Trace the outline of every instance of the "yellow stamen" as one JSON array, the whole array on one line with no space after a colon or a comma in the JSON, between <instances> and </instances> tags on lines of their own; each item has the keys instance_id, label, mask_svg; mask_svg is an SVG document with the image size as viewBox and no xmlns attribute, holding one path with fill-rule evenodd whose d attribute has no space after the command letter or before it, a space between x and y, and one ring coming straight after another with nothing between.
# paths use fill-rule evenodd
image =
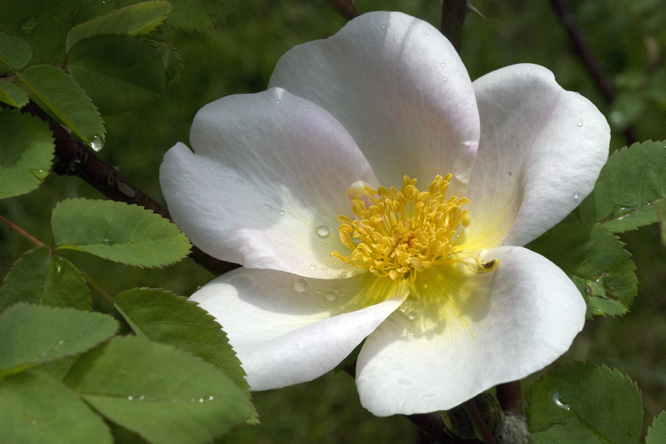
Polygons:
<instances>
[{"instance_id":1,"label":"yellow stamen","mask_svg":"<svg viewBox=\"0 0 666 444\"><path fill-rule=\"evenodd\" d=\"M446 192L452 175L437 176L426 191L418 191L415 180L404 175L402 189L380 187L376 190L354 184L347 193L354 195L351 204L355 220L340 215L339 235L342 242L351 251L347 256L336 251L332 253L334 257L360 268L364 268L378 276L400 281L406 278L415 279L417 274L434 266L462 262L476 272L489 271L497 267L497 260L483 262L477 258L457 254L456 249L465 228L469 226L471 219L467 210L461 207L469 203L466 198L446 197Z\"/></svg>"}]
</instances>

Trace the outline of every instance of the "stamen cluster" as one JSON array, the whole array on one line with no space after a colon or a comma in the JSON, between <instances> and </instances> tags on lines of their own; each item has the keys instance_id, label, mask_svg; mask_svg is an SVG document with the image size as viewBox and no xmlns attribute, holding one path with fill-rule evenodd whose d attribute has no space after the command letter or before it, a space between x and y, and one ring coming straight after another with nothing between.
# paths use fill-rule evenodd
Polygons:
<instances>
[{"instance_id":1,"label":"stamen cluster","mask_svg":"<svg viewBox=\"0 0 666 444\"><path fill-rule=\"evenodd\" d=\"M346 256L334 251L333 256L360 268L365 268L378 276L387 276L394 280L400 280L407 277L414 279L417 273L438 264L442 264L451 262L447 257L453 253L464 229L470 224L470 217L467 210L463 210L462 206L469 203L466 198L446 197L451 175L447 174L444 178L438 175L430 185L427 191L419 191L415 185L417 180L404 176L401 189L380 187L376 190L366 186L364 193L356 193L352 200L352 210L355 216L354 220L344 216L339 217L339 233L342 243L352 251Z\"/></svg>"}]
</instances>

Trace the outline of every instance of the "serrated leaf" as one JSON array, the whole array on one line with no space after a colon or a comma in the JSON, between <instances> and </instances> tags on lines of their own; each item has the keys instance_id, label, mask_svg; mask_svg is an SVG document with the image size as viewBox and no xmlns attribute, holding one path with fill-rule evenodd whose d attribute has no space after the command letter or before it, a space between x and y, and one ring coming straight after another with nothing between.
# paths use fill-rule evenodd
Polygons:
<instances>
[{"instance_id":1,"label":"serrated leaf","mask_svg":"<svg viewBox=\"0 0 666 444\"><path fill-rule=\"evenodd\" d=\"M16 262L5 278L0 293L0 312L17 302L23 302L60 307L69 307L81 310L91 310L91 297L85 280L76 267L63 257L51 254L50 250L44 246L28 252Z\"/></svg>"},{"instance_id":2,"label":"serrated leaf","mask_svg":"<svg viewBox=\"0 0 666 444\"><path fill-rule=\"evenodd\" d=\"M96 137L103 139L105 134L104 123L97 109L83 90L69 74L53 66L38 65L33 66L18 74L19 79L27 90L31 98L43 109L66 126L83 141L89 144L92 139Z\"/></svg>"},{"instance_id":3,"label":"serrated leaf","mask_svg":"<svg viewBox=\"0 0 666 444\"><path fill-rule=\"evenodd\" d=\"M207 0L171 0L173 8L166 22L174 28L187 31L206 32L215 26L226 22L228 16L234 13L235 2L231 1Z\"/></svg>"},{"instance_id":4,"label":"serrated leaf","mask_svg":"<svg viewBox=\"0 0 666 444\"><path fill-rule=\"evenodd\" d=\"M29 44L20 38L0 32L0 73L6 73L15 71L24 68L28 63L32 56L32 51Z\"/></svg>"},{"instance_id":5,"label":"serrated leaf","mask_svg":"<svg viewBox=\"0 0 666 444\"><path fill-rule=\"evenodd\" d=\"M666 200L661 200L657 205L657 209L660 227L660 230L662 242L666 247Z\"/></svg>"},{"instance_id":6,"label":"serrated leaf","mask_svg":"<svg viewBox=\"0 0 666 444\"><path fill-rule=\"evenodd\" d=\"M52 226L55 245L60 249L73 249L87 252L106 259L125 264L143 267L152 267L169 265L185 257L189 253L190 244L185 236L174 224L149 210L135 205L130 205L120 202L83 199L68 199L58 204L52 215Z\"/></svg>"},{"instance_id":7,"label":"serrated leaf","mask_svg":"<svg viewBox=\"0 0 666 444\"><path fill-rule=\"evenodd\" d=\"M4 80L0 80L0 102L7 104L14 107L20 108L24 106L28 103L29 99L27 93L22 89L17 86L13 83Z\"/></svg>"},{"instance_id":8,"label":"serrated leaf","mask_svg":"<svg viewBox=\"0 0 666 444\"><path fill-rule=\"evenodd\" d=\"M589 363L575 363L564 368L551 372L533 385L528 400L528 424L532 434L530 443L543 444L557 442L584 444L598 443L603 444L636 444L640 436L643 417L642 398L637 386L630 378L617 371L604 366L599 366Z\"/></svg>"},{"instance_id":9,"label":"serrated leaf","mask_svg":"<svg viewBox=\"0 0 666 444\"><path fill-rule=\"evenodd\" d=\"M13 443L51 444L55 443L84 444L96 443L103 444L112 444L112 438L109 430L100 416L96 414L70 390L61 383L44 376L27 372L22 374L9 376L0 380L0 442Z\"/></svg>"},{"instance_id":10,"label":"serrated leaf","mask_svg":"<svg viewBox=\"0 0 666 444\"><path fill-rule=\"evenodd\" d=\"M47 124L36 117L21 113L19 110L5 109L0 112L0 199L16 196L27 193L37 188L49 173L54 152L54 146L51 132Z\"/></svg>"},{"instance_id":11,"label":"serrated leaf","mask_svg":"<svg viewBox=\"0 0 666 444\"><path fill-rule=\"evenodd\" d=\"M647 433L646 440L645 444L666 444L666 412L662 412L659 416L655 418Z\"/></svg>"},{"instance_id":12,"label":"serrated leaf","mask_svg":"<svg viewBox=\"0 0 666 444\"><path fill-rule=\"evenodd\" d=\"M66 43L66 49L67 53L74 45L82 40L98 35L112 34L133 36L150 32L163 22L171 9L171 4L165 1L151 0L118 9L97 17L78 25L71 29L67 36Z\"/></svg>"},{"instance_id":13,"label":"serrated leaf","mask_svg":"<svg viewBox=\"0 0 666 444\"><path fill-rule=\"evenodd\" d=\"M613 153L602 170L593 191L581 204L578 211L581 219L588 222L599 222L613 232L619 233L657 222L658 218L655 204L666 197L666 150L664 142L649 141L634 144L629 148L624 148Z\"/></svg>"},{"instance_id":14,"label":"serrated leaf","mask_svg":"<svg viewBox=\"0 0 666 444\"><path fill-rule=\"evenodd\" d=\"M116 308L130 325L136 334L145 336L153 341L170 344L202 358L218 367L240 387L247 389L248 385L244 378L245 374L240 365L239 361L229 343L226 335L214 318L192 301L186 298L161 289L136 288L118 294L114 299Z\"/></svg>"},{"instance_id":15,"label":"serrated leaf","mask_svg":"<svg viewBox=\"0 0 666 444\"><path fill-rule=\"evenodd\" d=\"M165 71L158 48L141 39L124 36L98 36L83 41L73 47L68 56L68 70L74 78L88 93L103 114L108 115L136 109L160 96L166 86Z\"/></svg>"},{"instance_id":16,"label":"serrated leaf","mask_svg":"<svg viewBox=\"0 0 666 444\"><path fill-rule=\"evenodd\" d=\"M28 43L32 49L33 55L30 63L55 64L62 60L64 55L64 43L65 37L71 26L74 12L81 0L0 0L0 8L2 20L0 22L0 31L20 38Z\"/></svg>"},{"instance_id":17,"label":"serrated leaf","mask_svg":"<svg viewBox=\"0 0 666 444\"><path fill-rule=\"evenodd\" d=\"M119 425L137 433L150 442L194 444L208 442L224 433L234 426L241 423L252 414L253 408L243 391L213 365L184 351L168 345L151 342L143 337L126 337L116 339L82 356L72 368L64 382L82 395L85 400L104 416Z\"/></svg>"},{"instance_id":18,"label":"serrated leaf","mask_svg":"<svg viewBox=\"0 0 666 444\"><path fill-rule=\"evenodd\" d=\"M81 353L112 337L118 329L118 323L110 316L99 313L82 311L69 308L60 308L19 303L9 308L0 315L0 377L10 374L17 373L29 368L64 357Z\"/></svg>"},{"instance_id":19,"label":"serrated leaf","mask_svg":"<svg viewBox=\"0 0 666 444\"><path fill-rule=\"evenodd\" d=\"M587 302L587 314L588 319L595 315L621 315L627 312L637 292L637 279L635 275L635 267L630 254L623 248L624 244L614 235L600 225L580 222L569 222L565 220L525 247L544 255L568 274Z\"/></svg>"}]
</instances>

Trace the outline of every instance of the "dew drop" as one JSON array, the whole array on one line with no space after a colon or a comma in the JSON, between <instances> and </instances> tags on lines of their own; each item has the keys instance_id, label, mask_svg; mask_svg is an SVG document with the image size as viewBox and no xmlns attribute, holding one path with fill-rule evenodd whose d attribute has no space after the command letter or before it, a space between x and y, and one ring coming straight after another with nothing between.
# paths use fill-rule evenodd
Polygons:
<instances>
[{"instance_id":1,"label":"dew drop","mask_svg":"<svg viewBox=\"0 0 666 444\"><path fill-rule=\"evenodd\" d=\"M570 410L570 406L567 404L562 402L561 397L559 391L554 391L552 399L556 406L565 410Z\"/></svg>"},{"instance_id":2,"label":"dew drop","mask_svg":"<svg viewBox=\"0 0 666 444\"><path fill-rule=\"evenodd\" d=\"M311 263L309 267L310 270L316 270L316 265L315 263Z\"/></svg>"},{"instance_id":3,"label":"dew drop","mask_svg":"<svg viewBox=\"0 0 666 444\"><path fill-rule=\"evenodd\" d=\"M280 100L276 100L275 102L276 104L280 104Z\"/></svg>"},{"instance_id":4,"label":"dew drop","mask_svg":"<svg viewBox=\"0 0 666 444\"><path fill-rule=\"evenodd\" d=\"M199 401L201 403L205 402L204 401L204 398L199 398L198 402Z\"/></svg>"},{"instance_id":5,"label":"dew drop","mask_svg":"<svg viewBox=\"0 0 666 444\"><path fill-rule=\"evenodd\" d=\"M582 119L579 119L577 123L578 128L579 127L582 127L584 123Z\"/></svg>"},{"instance_id":6,"label":"dew drop","mask_svg":"<svg viewBox=\"0 0 666 444\"><path fill-rule=\"evenodd\" d=\"M306 281L303 279L297 279L294 283L294 290L298 292L303 292L307 289L308 285Z\"/></svg>"},{"instance_id":7,"label":"dew drop","mask_svg":"<svg viewBox=\"0 0 666 444\"><path fill-rule=\"evenodd\" d=\"M31 420L32 425L36 425L37 423L37 421L33 419L32 422Z\"/></svg>"},{"instance_id":8,"label":"dew drop","mask_svg":"<svg viewBox=\"0 0 666 444\"><path fill-rule=\"evenodd\" d=\"M387 25L386 24L382 24L381 27L381 29L386 29L387 27Z\"/></svg>"},{"instance_id":9,"label":"dew drop","mask_svg":"<svg viewBox=\"0 0 666 444\"><path fill-rule=\"evenodd\" d=\"M43 182L48 175L50 171L51 170L41 169L30 169L30 172L39 180Z\"/></svg>"},{"instance_id":10,"label":"dew drop","mask_svg":"<svg viewBox=\"0 0 666 444\"><path fill-rule=\"evenodd\" d=\"M579 194L576 190L573 194L573 199L576 201L578 201L580 196L579 195Z\"/></svg>"},{"instance_id":11,"label":"dew drop","mask_svg":"<svg viewBox=\"0 0 666 444\"><path fill-rule=\"evenodd\" d=\"M412 311L408 314L408 318L411 320L415 320L417 317L417 313L416 311Z\"/></svg>"},{"instance_id":12,"label":"dew drop","mask_svg":"<svg viewBox=\"0 0 666 444\"><path fill-rule=\"evenodd\" d=\"M31 30L37 26L37 20L36 18L31 16L31 17L26 18L22 24L21 23L20 28L23 32L27 32Z\"/></svg>"},{"instance_id":13,"label":"dew drop","mask_svg":"<svg viewBox=\"0 0 666 444\"><path fill-rule=\"evenodd\" d=\"M63 345L64 343L64 341L63 340L59 340L58 343L58 345Z\"/></svg>"},{"instance_id":14,"label":"dew drop","mask_svg":"<svg viewBox=\"0 0 666 444\"><path fill-rule=\"evenodd\" d=\"M321 225L316 228L316 234L321 237L323 238L327 237L330 233L330 232L329 228L325 225Z\"/></svg>"},{"instance_id":15,"label":"dew drop","mask_svg":"<svg viewBox=\"0 0 666 444\"><path fill-rule=\"evenodd\" d=\"M145 400L145 395L144 397L143 395L139 397L138 400L138 401L142 401Z\"/></svg>"},{"instance_id":16,"label":"dew drop","mask_svg":"<svg viewBox=\"0 0 666 444\"><path fill-rule=\"evenodd\" d=\"M298 344L294 344L293 347L295 349L299 349L299 345Z\"/></svg>"},{"instance_id":17,"label":"dew drop","mask_svg":"<svg viewBox=\"0 0 666 444\"><path fill-rule=\"evenodd\" d=\"M134 400L134 397L133 396L129 396L126 398L130 401Z\"/></svg>"},{"instance_id":18,"label":"dew drop","mask_svg":"<svg viewBox=\"0 0 666 444\"><path fill-rule=\"evenodd\" d=\"M98 152L103 148L104 144L103 138L98 135L94 135L89 141L89 146L94 150L92 151Z\"/></svg>"},{"instance_id":19,"label":"dew drop","mask_svg":"<svg viewBox=\"0 0 666 444\"><path fill-rule=\"evenodd\" d=\"M439 64L441 65L439 66L444 67L445 65L445 63L443 62Z\"/></svg>"},{"instance_id":20,"label":"dew drop","mask_svg":"<svg viewBox=\"0 0 666 444\"><path fill-rule=\"evenodd\" d=\"M282 210L280 210L279 213L280 216L284 216L285 212Z\"/></svg>"},{"instance_id":21,"label":"dew drop","mask_svg":"<svg viewBox=\"0 0 666 444\"><path fill-rule=\"evenodd\" d=\"M208 400L212 401L213 399L214 401L214 395L213 397L212 395L208 397Z\"/></svg>"},{"instance_id":22,"label":"dew drop","mask_svg":"<svg viewBox=\"0 0 666 444\"><path fill-rule=\"evenodd\" d=\"M447 81L447 77L443 77L442 79L443 81Z\"/></svg>"},{"instance_id":23,"label":"dew drop","mask_svg":"<svg viewBox=\"0 0 666 444\"><path fill-rule=\"evenodd\" d=\"M237 180L236 181L237 186L238 184L239 190L244 184L243 180L239 179Z\"/></svg>"},{"instance_id":24,"label":"dew drop","mask_svg":"<svg viewBox=\"0 0 666 444\"><path fill-rule=\"evenodd\" d=\"M110 243L109 239L105 238L103 240L103 244L107 246L111 245L110 244Z\"/></svg>"},{"instance_id":25,"label":"dew drop","mask_svg":"<svg viewBox=\"0 0 666 444\"><path fill-rule=\"evenodd\" d=\"M329 302L333 302L336 301L337 297L337 295L335 292L331 291L326 293L325 297Z\"/></svg>"}]
</instances>

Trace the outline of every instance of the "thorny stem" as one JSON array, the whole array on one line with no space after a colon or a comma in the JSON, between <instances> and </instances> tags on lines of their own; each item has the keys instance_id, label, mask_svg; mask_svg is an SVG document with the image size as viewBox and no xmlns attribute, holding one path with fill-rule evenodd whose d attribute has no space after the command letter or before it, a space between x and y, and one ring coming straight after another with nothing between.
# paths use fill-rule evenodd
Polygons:
<instances>
[{"instance_id":1,"label":"thorny stem","mask_svg":"<svg viewBox=\"0 0 666 444\"><path fill-rule=\"evenodd\" d=\"M612 104L616 97L615 89L611 81L607 75L603 70L600 63L591 50L572 12L563 0L549 0L566 31L574 51L594 81L597 87L600 91L607 105ZM629 126L624 130L624 135L628 145L634 144L637 140L633 126Z\"/></svg>"},{"instance_id":2,"label":"thorny stem","mask_svg":"<svg viewBox=\"0 0 666 444\"><path fill-rule=\"evenodd\" d=\"M95 188L107 197L113 200L142 206L170 220L169 211L142 191L119 173L116 169L99 158L86 146L77 140L63 127L59 124L37 105L32 101L20 110L38 117L49 124L55 141L55 158L52 168L53 172L60 175L76 175ZM193 245L190 255L191 258L215 275L220 275L239 267L239 265L222 261L208 255Z\"/></svg>"},{"instance_id":3,"label":"thorny stem","mask_svg":"<svg viewBox=\"0 0 666 444\"><path fill-rule=\"evenodd\" d=\"M458 53L460 53L462 41L463 24L467 10L467 0L442 0L442 10L440 30L443 35L450 41Z\"/></svg>"},{"instance_id":4,"label":"thorny stem","mask_svg":"<svg viewBox=\"0 0 666 444\"><path fill-rule=\"evenodd\" d=\"M0 214L0 221L4 223L11 229L15 231L39 247L50 247L41 241L23 229L6 218Z\"/></svg>"}]
</instances>

